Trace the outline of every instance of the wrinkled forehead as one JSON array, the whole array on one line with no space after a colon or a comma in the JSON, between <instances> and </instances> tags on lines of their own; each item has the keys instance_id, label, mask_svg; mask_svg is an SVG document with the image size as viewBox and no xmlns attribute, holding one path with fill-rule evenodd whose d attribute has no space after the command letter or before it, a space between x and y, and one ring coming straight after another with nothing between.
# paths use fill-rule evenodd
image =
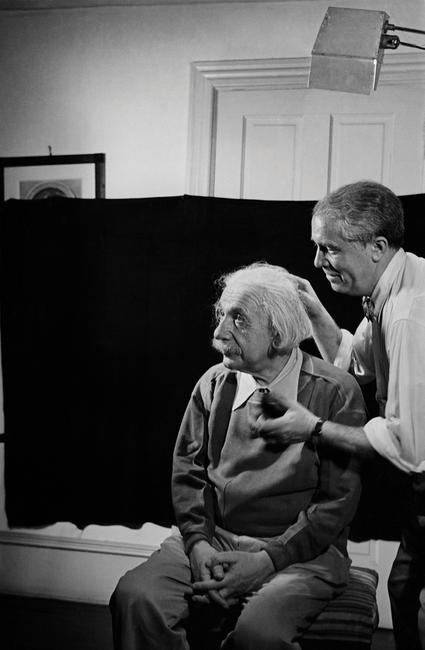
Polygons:
<instances>
[{"instance_id":1,"label":"wrinkled forehead","mask_svg":"<svg viewBox=\"0 0 425 650\"><path fill-rule=\"evenodd\" d=\"M224 289L218 302L219 307L226 310L233 309L240 309L247 315L256 313L261 309L263 304L262 297L263 293L259 288L247 285L240 282L230 281Z\"/></svg>"}]
</instances>

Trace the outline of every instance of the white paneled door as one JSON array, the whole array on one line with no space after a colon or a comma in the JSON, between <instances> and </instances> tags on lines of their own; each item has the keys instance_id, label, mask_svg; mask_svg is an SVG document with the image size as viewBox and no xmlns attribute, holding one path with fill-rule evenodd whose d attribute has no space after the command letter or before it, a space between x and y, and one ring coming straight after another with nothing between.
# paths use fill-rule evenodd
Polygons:
<instances>
[{"instance_id":1,"label":"white paneled door","mask_svg":"<svg viewBox=\"0 0 425 650\"><path fill-rule=\"evenodd\" d=\"M386 184L399 195L424 192L425 59L420 55L394 54L385 58L378 89L369 96L307 89L309 59L293 59L258 61L208 62L193 64L187 192L191 194L237 198L275 200L317 200L329 191L345 183L367 178ZM392 627L386 583L397 545L389 542L371 541L360 544L350 544L350 554L355 564L377 568L380 576L378 595L381 627Z\"/></svg>"},{"instance_id":2,"label":"white paneled door","mask_svg":"<svg viewBox=\"0 0 425 650\"><path fill-rule=\"evenodd\" d=\"M243 91L224 92L220 97L217 107L213 192L215 196L280 200L316 199L344 183L364 178L368 178L384 183L400 194L415 193L422 190L423 170L423 131L425 96L423 87L407 86L403 87L383 86L372 97L345 93L302 89L293 90Z\"/></svg>"},{"instance_id":3,"label":"white paneled door","mask_svg":"<svg viewBox=\"0 0 425 650\"><path fill-rule=\"evenodd\" d=\"M315 200L344 183L363 178L369 178L386 184L399 194L410 194L424 191L425 56L394 53L386 58L381 72L378 90L366 95L307 89L309 59L264 60L194 63L192 69L192 86L187 191L192 194L240 198L255 198L273 200Z\"/></svg>"}]
</instances>

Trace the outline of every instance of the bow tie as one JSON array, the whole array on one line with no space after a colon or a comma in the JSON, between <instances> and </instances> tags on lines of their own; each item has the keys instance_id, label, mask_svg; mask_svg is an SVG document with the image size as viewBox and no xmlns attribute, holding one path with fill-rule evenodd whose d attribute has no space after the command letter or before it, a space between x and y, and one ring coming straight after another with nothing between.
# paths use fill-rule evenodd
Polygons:
<instances>
[{"instance_id":1,"label":"bow tie","mask_svg":"<svg viewBox=\"0 0 425 650\"><path fill-rule=\"evenodd\" d=\"M362 299L362 304L364 315L368 321L372 321L376 319L376 317L374 311L374 304L370 297L365 295Z\"/></svg>"}]
</instances>

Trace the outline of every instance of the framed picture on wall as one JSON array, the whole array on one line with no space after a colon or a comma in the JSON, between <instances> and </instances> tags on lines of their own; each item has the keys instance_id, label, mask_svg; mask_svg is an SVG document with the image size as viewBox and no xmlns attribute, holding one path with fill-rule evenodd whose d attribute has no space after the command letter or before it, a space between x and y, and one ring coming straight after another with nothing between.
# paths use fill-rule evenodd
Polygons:
<instances>
[{"instance_id":1,"label":"framed picture on wall","mask_svg":"<svg viewBox=\"0 0 425 650\"><path fill-rule=\"evenodd\" d=\"M52 197L77 198L105 198L105 153L95 154L61 155L18 157L6 157L0 158L0 202L11 198L27 200L43 199Z\"/></svg>"}]
</instances>

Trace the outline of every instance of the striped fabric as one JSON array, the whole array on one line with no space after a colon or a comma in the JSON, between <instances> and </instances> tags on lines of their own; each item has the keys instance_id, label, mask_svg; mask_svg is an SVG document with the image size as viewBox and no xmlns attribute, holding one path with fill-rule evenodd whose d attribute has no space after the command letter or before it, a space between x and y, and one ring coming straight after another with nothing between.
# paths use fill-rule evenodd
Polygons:
<instances>
[{"instance_id":1,"label":"striped fabric","mask_svg":"<svg viewBox=\"0 0 425 650\"><path fill-rule=\"evenodd\" d=\"M378 580L377 572L372 569L352 566L350 570L350 578L347 587L343 593L328 604L304 635L302 641L313 640L348 642L359 644L364 644L366 648L370 645L373 633L379 622L376 598L376 591Z\"/></svg>"}]
</instances>

